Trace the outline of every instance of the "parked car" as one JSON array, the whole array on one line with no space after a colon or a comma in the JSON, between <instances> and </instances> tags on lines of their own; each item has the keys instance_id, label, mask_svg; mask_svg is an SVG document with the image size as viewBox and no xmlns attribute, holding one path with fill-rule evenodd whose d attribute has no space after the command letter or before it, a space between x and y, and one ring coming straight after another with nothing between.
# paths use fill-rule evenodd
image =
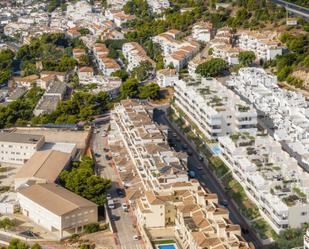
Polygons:
<instances>
[{"instance_id":1,"label":"parked car","mask_svg":"<svg viewBox=\"0 0 309 249\"><path fill-rule=\"evenodd\" d=\"M122 209L127 212L128 210L128 205L126 203L122 203Z\"/></svg>"},{"instance_id":2,"label":"parked car","mask_svg":"<svg viewBox=\"0 0 309 249\"><path fill-rule=\"evenodd\" d=\"M125 191L121 188L117 188L116 191L119 196L125 196Z\"/></svg>"},{"instance_id":3,"label":"parked car","mask_svg":"<svg viewBox=\"0 0 309 249\"><path fill-rule=\"evenodd\" d=\"M198 165L196 168L199 170L203 170L203 166L202 165Z\"/></svg>"},{"instance_id":4,"label":"parked car","mask_svg":"<svg viewBox=\"0 0 309 249\"><path fill-rule=\"evenodd\" d=\"M107 196L107 200L111 200L112 198L111 194L108 193Z\"/></svg>"},{"instance_id":5,"label":"parked car","mask_svg":"<svg viewBox=\"0 0 309 249\"><path fill-rule=\"evenodd\" d=\"M195 171L190 170L188 173L189 177L194 178L195 178L195 174L196 176Z\"/></svg>"},{"instance_id":6,"label":"parked car","mask_svg":"<svg viewBox=\"0 0 309 249\"><path fill-rule=\"evenodd\" d=\"M229 206L228 205L228 201L224 199L222 200L221 200L220 204L225 207Z\"/></svg>"},{"instance_id":7,"label":"parked car","mask_svg":"<svg viewBox=\"0 0 309 249\"><path fill-rule=\"evenodd\" d=\"M120 217L115 215L112 215L111 218L112 221L116 221L120 219Z\"/></svg>"},{"instance_id":8,"label":"parked car","mask_svg":"<svg viewBox=\"0 0 309 249\"><path fill-rule=\"evenodd\" d=\"M182 144L182 148L183 150L187 150L188 148L189 147L185 144Z\"/></svg>"},{"instance_id":9,"label":"parked car","mask_svg":"<svg viewBox=\"0 0 309 249\"><path fill-rule=\"evenodd\" d=\"M133 238L134 241L140 240L140 236L138 235L134 235Z\"/></svg>"},{"instance_id":10,"label":"parked car","mask_svg":"<svg viewBox=\"0 0 309 249\"><path fill-rule=\"evenodd\" d=\"M115 207L114 201L112 200L108 200L108 206L110 209L114 209Z\"/></svg>"}]
</instances>

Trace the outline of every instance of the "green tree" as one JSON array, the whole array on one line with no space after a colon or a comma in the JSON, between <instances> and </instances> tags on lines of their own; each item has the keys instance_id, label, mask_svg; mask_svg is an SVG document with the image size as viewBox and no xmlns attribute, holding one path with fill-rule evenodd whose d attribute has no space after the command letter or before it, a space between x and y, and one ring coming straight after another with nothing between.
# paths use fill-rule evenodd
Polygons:
<instances>
[{"instance_id":1,"label":"green tree","mask_svg":"<svg viewBox=\"0 0 309 249\"><path fill-rule=\"evenodd\" d=\"M87 28L80 28L79 31L82 36L84 36L90 34L90 30Z\"/></svg>"},{"instance_id":2,"label":"green tree","mask_svg":"<svg viewBox=\"0 0 309 249\"><path fill-rule=\"evenodd\" d=\"M198 66L196 70L196 74L197 73L204 77L216 77L222 75L224 71L228 69L228 63L225 61L221 59L217 58L213 58L213 59L199 65Z\"/></svg>"},{"instance_id":3,"label":"green tree","mask_svg":"<svg viewBox=\"0 0 309 249\"><path fill-rule=\"evenodd\" d=\"M18 239L12 239L10 242L8 247L6 248L9 249L29 249L29 246L25 243Z\"/></svg>"},{"instance_id":4,"label":"green tree","mask_svg":"<svg viewBox=\"0 0 309 249\"><path fill-rule=\"evenodd\" d=\"M81 55L79 59L79 64L83 66L90 66L91 64L91 60L89 55L85 54L83 55Z\"/></svg>"},{"instance_id":5,"label":"green tree","mask_svg":"<svg viewBox=\"0 0 309 249\"><path fill-rule=\"evenodd\" d=\"M42 249L42 248L39 244L35 243L35 244L31 246L31 249Z\"/></svg>"},{"instance_id":6,"label":"green tree","mask_svg":"<svg viewBox=\"0 0 309 249\"><path fill-rule=\"evenodd\" d=\"M146 17L149 13L149 8L147 3L146 0L130 0L124 5L123 9L126 14L137 15L135 16L142 17Z\"/></svg>"},{"instance_id":7,"label":"green tree","mask_svg":"<svg viewBox=\"0 0 309 249\"><path fill-rule=\"evenodd\" d=\"M154 69L153 68L152 64L148 61L143 61L138 65L140 66L135 67L132 71L132 76L136 78L139 81L144 81L148 79L151 75Z\"/></svg>"},{"instance_id":8,"label":"green tree","mask_svg":"<svg viewBox=\"0 0 309 249\"><path fill-rule=\"evenodd\" d=\"M11 68L14 58L15 55L14 52L8 49L5 49L0 51L0 69L6 69Z\"/></svg>"},{"instance_id":9,"label":"green tree","mask_svg":"<svg viewBox=\"0 0 309 249\"><path fill-rule=\"evenodd\" d=\"M100 224L98 223L90 223L92 224L87 224L84 228L85 232L88 233L94 233L100 231Z\"/></svg>"},{"instance_id":10,"label":"green tree","mask_svg":"<svg viewBox=\"0 0 309 249\"><path fill-rule=\"evenodd\" d=\"M10 219L6 217L7 218L5 218L1 220L0 221L0 228L7 230L9 230L14 227L15 227L16 223L15 220Z\"/></svg>"},{"instance_id":11,"label":"green tree","mask_svg":"<svg viewBox=\"0 0 309 249\"><path fill-rule=\"evenodd\" d=\"M139 98L144 99L150 98L153 99L157 99L161 96L159 94L160 88L158 84L153 82L154 83L147 84L149 85L141 86L139 89Z\"/></svg>"},{"instance_id":12,"label":"green tree","mask_svg":"<svg viewBox=\"0 0 309 249\"><path fill-rule=\"evenodd\" d=\"M83 157L80 163L76 163L73 168L69 171L64 171L60 174L60 178L65 187L71 191L89 200L94 202L99 205L103 205L106 201L106 190L111 187L111 180L107 179L94 175L93 165L93 161L88 157Z\"/></svg>"},{"instance_id":13,"label":"green tree","mask_svg":"<svg viewBox=\"0 0 309 249\"><path fill-rule=\"evenodd\" d=\"M65 72L73 70L76 65L77 65L77 61L73 58L67 55L63 55L57 68L58 71Z\"/></svg>"},{"instance_id":14,"label":"green tree","mask_svg":"<svg viewBox=\"0 0 309 249\"><path fill-rule=\"evenodd\" d=\"M255 54L253 53L255 52L249 51L243 51L241 52L240 52L238 56L239 62L241 65L245 66L249 66L253 63L256 58Z\"/></svg>"},{"instance_id":15,"label":"green tree","mask_svg":"<svg viewBox=\"0 0 309 249\"><path fill-rule=\"evenodd\" d=\"M30 62L31 61L26 61L26 62L22 64L21 68L22 70L23 76L27 76L35 74L38 74L38 71L35 64Z\"/></svg>"},{"instance_id":16,"label":"green tree","mask_svg":"<svg viewBox=\"0 0 309 249\"><path fill-rule=\"evenodd\" d=\"M125 71L127 70L121 69L120 70L116 70L118 71L112 73L112 76L121 78L123 82L124 81L129 77L129 76L127 72Z\"/></svg>"},{"instance_id":17,"label":"green tree","mask_svg":"<svg viewBox=\"0 0 309 249\"><path fill-rule=\"evenodd\" d=\"M0 70L0 84L6 83L10 78L11 76L11 70L9 69L4 69Z\"/></svg>"},{"instance_id":18,"label":"green tree","mask_svg":"<svg viewBox=\"0 0 309 249\"><path fill-rule=\"evenodd\" d=\"M134 78L128 78L120 87L120 91L122 99L123 98L133 98L138 96L138 91L139 85L138 81Z\"/></svg>"}]
</instances>

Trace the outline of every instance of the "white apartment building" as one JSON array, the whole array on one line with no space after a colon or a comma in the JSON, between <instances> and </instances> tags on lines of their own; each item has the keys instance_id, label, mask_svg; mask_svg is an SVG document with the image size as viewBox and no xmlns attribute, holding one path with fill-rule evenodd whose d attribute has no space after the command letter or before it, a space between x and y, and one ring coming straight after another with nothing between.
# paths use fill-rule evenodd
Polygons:
<instances>
[{"instance_id":1,"label":"white apartment building","mask_svg":"<svg viewBox=\"0 0 309 249\"><path fill-rule=\"evenodd\" d=\"M148 57L146 52L141 45L136 42L131 42L123 44L122 51L124 56L127 60L128 62L127 69L128 71L132 71L134 68L139 66L142 61L148 61L153 65L155 65L155 62Z\"/></svg>"},{"instance_id":2,"label":"white apartment building","mask_svg":"<svg viewBox=\"0 0 309 249\"><path fill-rule=\"evenodd\" d=\"M198 53L199 49L199 44L195 41L181 41L177 40L177 39L181 33L180 31L172 29L167 31L152 38L153 42L158 43L162 49L164 56L164 61L166 66L171 65L178 71L187 65L190 60Z\"/></svg>"},{"instance_id":3,"label":"white apartment building","mask_svg":"<svg viewBox=\"0 0 309 249\"><path fill-rule=\"evenodd\" d=\"M195 123L203 134L205 136L209 139L217 139L218 137L232 134L236 132L247 132L250 134L255 135L257 130L257 114L252 106L248 105L229 89L228 89L215 79L208 79L202 78L200 81L180 80L175 83L175 105L180 108L191 121Z\"/></svg>"},{"instance_id":4,"label":"white apartment building","mask_svg":"<svg viewBox=\"0 0 309 249\"><path fill-rule=\"evenodd\" d=\"M86 84L91 83L92 78L93 80L94 75L94 71L92 67L82 67L80 68L79 68L77 73L78 75L80 85L81 84Z\"/></svg>"},{"instance_id":5,"label":"white apartment building","mask_svg":"<svg viewBox=\"0 0 309 249\"><path fill-rule=\"evenodd\" d=\"M268 74L262 69L256 68L243 68L239 70L239 74L233 76L227 83L234 91L248 102L253 104L261 117L259 121L277 141L279 141L284 148L291 156L295 158L302 167L309 171L309 155L308 157L309 147L308 141L309 133L309 125L308 102L302 94L280 88L277 84L277 80L276 76Z\"/></svg>"},{"instance_id":6,"label":"white apartment building","mask_svg":"<svg viewBox=\"0 0 309 249\"><path fill-rule=\"evenodd\" d=\"M279 40L278 41L278 36L276 33L270 32L266 32L260 33L255 31L251 31L245 30L247 31L242 31L239 36L239 47L244 50L249 51L253 51L258 59L262 59L267 61L270 60L274 59L277 55L281 55L282 53L282 47Z\"/></svg>"},{"instance_id":7,"label":"white apartment building","mask_svg":"<svg viewBox=\"0 0 309 249\"><path fill-rule=\"evenodd\" d=\"M242 133L234 134L229 137L220 137L219 140L221 151L220 157L230 169L235 179L241 184L247 195L257 206L261 214L275 232L279 234L283 230L289 227L298 228L309 221L309 204L307 200L309 195L309 174L305 172L297 163L297 161L282 150L281 145L270 137L263 134L259 134L255 137Z\"/></svg>"},{"instance_id":8,"label":"white apartment building","mask_svg":"<svg viewBox=\"0 0 309 249\"><path fill-rule=\"evenodd\" d=\"M174 29L172 29L167 31L152 38L152 41L159 44L161 47L165 56L173 52L179 48L180 48L182 44L181 41L177 40L177 39L181 33L181 31Z\"/></svg>"},{"instance_id":9,"label":"white apartment building","mask_svg":"<svg viewBox=\"0 0 309 249\"><path fill-rule=\"evenodd\" d=\"M152 12L158 14L162 13L165 9L169 8L170 6L169 0L147 0L147 3L149 7L150 7Z\"/></svg>"},{"instance_id":10,"label":"white apartment building","mask_svg":"<svg viewBox=\"0 0 309 249\"><path fill-rule=\"evenodd\" d=\"M201 79L201 75L197 73L196 74L197 67L201 64L205 62L205 60L197 56L193 59L189 61L188 66L188 70L189 76L193 78L195 80L197 80Z\"/></svg>"},{"instance_id":11,"label":"white apartment building","mask_svg":"<svg viewBox=\"0 0 309 249\"><path fill-rule=\"evenodd\" d=\"M176 182L184 182L188 181L187 169L184 162L179 159L180 158L176 152L171 150L163 133L152 120L149 114L143 105L139 104L138 100L128 100L130 99L121 101L112 111L111 124L113 136L111 134L109 137L110 144L123 144L128 152L145 190L161 190Z\"/></svg>"},{"instance_id":12,"label":"white apartment building","mask_svg":"<svg viewBox=\"0 0 309 249\"><path fill-rule=\"evenodd\" d=\"M208 22L200 22L195 24L194 24L192 28L192 37L196 40L200 42L208 42L211 40L212 36L212 27L213 29L212 23Z\"/></svg>"},{"instance_id":13,"label":"white apartment building","mask_svg":"<svg viewBox=\"0 0 309 249\"><path fill-rule=\"evenodd\" d=\"M136 17L132 15L128 15L123 11L113 11L109 9L107 11L106 9L105 15L108 19L114 22L117 27L122 27L123 24L131 20L134 20L135 18Z\"/></svg>"},{"instance_id":14,"label":"white apartment building","mask_svg":"<svg viewBox=\"0 0 309 249\"><path fill-rule=\"evenodd\" d=\"M212 56L212 57L216 58L220 58L228 62L230 66L231 65L235 65L240 63L239 62L238 56L241 51L241 49L237 47L233 47L230 45L225 45L227 44L221 45L214 44L210 47L213 49Z\"/></svg>"},{"instance_id":15,"label":"white apartment building","mask_svg":"<svg viewBox=\"0 0 309 249\"><path fill-rule=\"evenodd\" d=\"M120 65L114 59L110 58L108 58L109 50L105 45L106 44L99 43L95 43L92 49L93 53L94 56L99 69L100 69L105 76L111 76L111 74L121 69Z\"/></svg>"},{"instance_id":16,"label":"white apartment building","mask_svg":"<svg viewBox=\"0 0 309 249\"><path fill-rule=\"evenodd\" d=\"M42 147L45 141L44 136L38 135L33 135L14 133L10 133L2 132L0 135L0 162L18 164L23 164L30 159L32 155Z\"/></svg>"},{"instance_id":17,"label":"white apartment building","mask_svg":"<svg viewBox=\"0 0 309 249\"><path fill-rule=\"evenodd\" d=\"M19 202L22 214L30 219L37 224L50 231L55 233L59 240L70 235L65 232L75 232L73 233L81 232L86 224L94 223L98 221L98 214L97 205L69 191L64 188L53 183L49 183L47 184L36 184L19 190L17 194L17 198Z\"/></svg>"},{"instance_id":18,"label":"white apartment building","mask_svg":"<svg viewBox=\"0 0 309 249\"><path fill-rule=\"evenodd\" d=\"M158 85L162 88L175 86L174 85L174 84L179 78L178 74L175 69L171 69L167 68L169 69L162 69L158 71L157 72L157 81Z\"/></svg>"},{"instance_id":19,"label":"white apartment building","mask_svg":"<svg viewBox=\"0 0 309 249\"><path fill-rule=\"evenodd\" d=\"M199 49L199 45L197 43L193 42L189 45L181 46L181 47L172 53L168 55L164 58L165 65L167 66L172 65L177 71L177 72L186 66L187 66L189 61L197 54Z\"/></svg>"}]
</instances>

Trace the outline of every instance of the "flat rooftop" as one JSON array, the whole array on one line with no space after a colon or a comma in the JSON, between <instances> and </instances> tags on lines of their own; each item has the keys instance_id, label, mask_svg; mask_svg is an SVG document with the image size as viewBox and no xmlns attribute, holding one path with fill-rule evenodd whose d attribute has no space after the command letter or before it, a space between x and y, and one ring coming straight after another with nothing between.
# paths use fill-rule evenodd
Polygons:
<instances>
[{"instance_id":1,"label":"flat rooftop","mask_svg":"<svg viewBox=\"0 0 309 249\"><path fill-rule=\"evenodd\" d=\"M64 94L66 90L66 84L64 82L57 80L56 80L51 84L50 85L46 92L48 94Z\"/></svg>"},{"instance_id":2,"label":"flat rooftop","mask_svg":"<svg viewBox=\"0 0 309 249\"><path fill-rule=\"evenodd\" d=\"M36 107L35 109L37 110L41 110L45 112L49 113L55 110L60 100L61 99L57 96L43 95L40 101Z\"/></svg>"},{"instance_id":3,"label":"flat rooftop","mask_svg":"<svg viewBox=\"0 0 309 249\"><path fill-rule=\"evenodd\" d=\"M20 143L35 144L37 144L41 139L45 139L43 135L29 134L13 133L1 132L0 135L0 142Z\"/></svg>"},{"instance_id":4,"label":"flat rooftop","mask_svg":"<svg viewBox=\"0 0 309 249\"><path fill-rule=\"evenodd\" d=\"M77 149L85 149L88 137L90 133L90 130L83 130L79 131L67 129L52 128L32 127L20 127L15 130L16 133L26 134L43 135L45 138L45 142L50 143L72 143L76 144Z\"/></svg>"}]
</instances>

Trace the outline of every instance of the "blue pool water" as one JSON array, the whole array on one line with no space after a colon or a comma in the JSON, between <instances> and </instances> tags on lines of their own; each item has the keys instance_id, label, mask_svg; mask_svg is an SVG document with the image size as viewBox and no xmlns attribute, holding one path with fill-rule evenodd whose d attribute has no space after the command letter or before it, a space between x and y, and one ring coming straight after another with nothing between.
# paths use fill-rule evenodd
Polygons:
<instances>
[{"instance_id":1,"label":"blue pool water","mask_svg":"<svg viewBox=\"0 0 309 249\"><path fill-rule=\"evenodd\" d=\"M219 145L216 145L211 148L211 149L213 153L213 154L218 155L221 153L221 149Z\"/></svg>"},{"instance_id":2,"label":"blue pool water","mask_svg":"<svg viewBox=\"0 0 309 249\"><path fill-rule=\"evenodd\" d=\"M176 248L173 244L169 244L167 245L159 245L158 248L161 249L176 249Z\"/></svg>"}]
</instances>

